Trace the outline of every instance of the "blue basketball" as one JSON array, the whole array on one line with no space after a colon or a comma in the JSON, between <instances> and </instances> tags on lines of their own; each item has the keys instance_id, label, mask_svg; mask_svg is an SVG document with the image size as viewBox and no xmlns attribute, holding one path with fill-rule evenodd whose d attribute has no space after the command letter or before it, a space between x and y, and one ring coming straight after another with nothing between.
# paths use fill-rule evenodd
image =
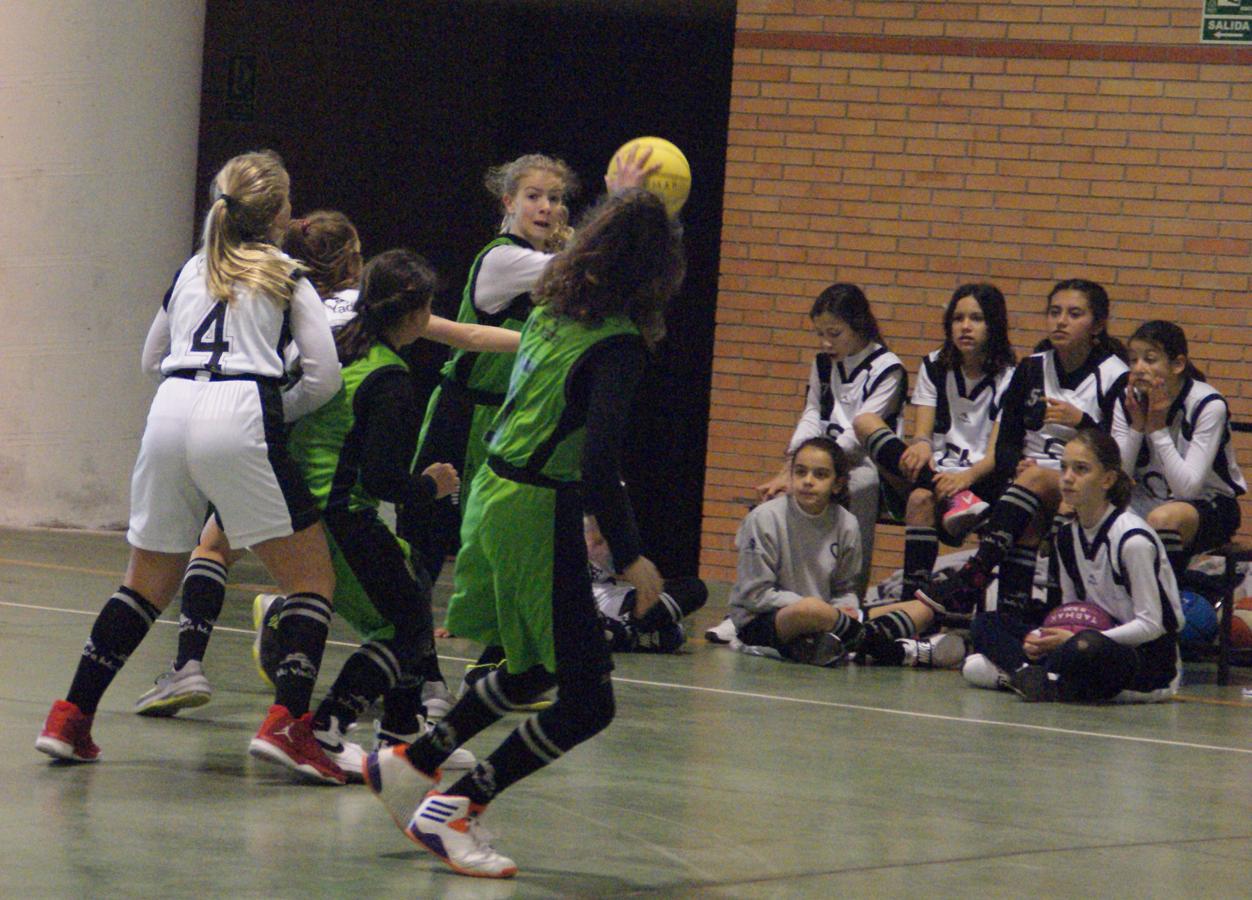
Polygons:
<instances>
[{"instance_id":1,"label":"blue basketball","mask_svg":"<svg viewBox=\"0 0 1252 900\"><path fill-rule=\"evenodd\" d=\"M1184 589L1181 593L1181 604L1184 615L1185 622L1179 634L1180 642L1185 645L1210 645L1217 635L1218 629L1218 619L1213 606L1204 596Z\"/></svg>"}]
</instances>

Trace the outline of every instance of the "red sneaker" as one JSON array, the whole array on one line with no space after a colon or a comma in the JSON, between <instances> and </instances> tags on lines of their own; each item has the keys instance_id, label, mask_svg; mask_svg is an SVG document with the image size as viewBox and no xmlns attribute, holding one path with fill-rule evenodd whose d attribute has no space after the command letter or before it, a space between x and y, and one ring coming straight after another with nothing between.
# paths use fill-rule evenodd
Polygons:
<instances>
[{"instance_id":1,"label":"red sneaker","mask_svg":"<svg viewBox=\"0 0 1252 900\"><path fill-rule=\"evenodd\" d=\"M88 763L98 761L99 749L92 740L90 733L93 716L84 715L76 705L63 700L57 700L52 706L40 735L35 742L35 749L59 760Z\"/></svg>"},{"instance_id":2,"label":"red sneaker","mask_svg":"<svg viewBox=\"0 0 1252 900\"><path fill-rule=\"evenodd\" d=\"M285 706L273 705L260 729L250 743L249 753L257 758L287 767L307 779L321 783L344 784L347 779L342 770L328 758L314 737L311 727L312 714L308 712L298 718L293 717Z\"/></svg>"}]
</instances>

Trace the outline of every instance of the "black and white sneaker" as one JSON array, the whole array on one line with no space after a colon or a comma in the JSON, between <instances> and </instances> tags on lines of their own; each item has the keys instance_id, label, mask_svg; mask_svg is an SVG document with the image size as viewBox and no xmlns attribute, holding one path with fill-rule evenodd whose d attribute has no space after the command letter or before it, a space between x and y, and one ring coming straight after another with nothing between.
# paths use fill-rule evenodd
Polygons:
<instances>
[{"instance_id":1,"label":"black and white sneaker","mask_svg":"<svg viewBox=\"0 0 1252 900\"><path fill-rule=\"evenodd\" d=\"M795 662L822 667L830 667L835 665L846 657L847 651L842 641L832 632L819 632L804 635L789 642L781 648L783 656Z\"/></svg>"}]
</instances>

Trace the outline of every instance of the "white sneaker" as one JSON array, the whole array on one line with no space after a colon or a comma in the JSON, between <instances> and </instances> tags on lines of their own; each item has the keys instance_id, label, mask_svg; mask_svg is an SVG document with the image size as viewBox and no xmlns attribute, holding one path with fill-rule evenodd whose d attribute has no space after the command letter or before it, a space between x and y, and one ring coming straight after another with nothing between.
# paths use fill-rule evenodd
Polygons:
<instances>
[{"instance_id":1,"label":"white sneaker","mask_svg":"<svg viewBox=\"0 0 1252 900\"><path fill-rule=\"evenodd\" d=\"M974 653L966 657L962 669L962 675L967 682L978 688L993 690L1010 690L1010 681L1008 673L996 666L991 660L981 653Z\"/></svg>"},{"instance_id":2,"label":"white sneaker","mask_svg":"<svg viewBox=\"0 0 1252 900\"><path fill-rule=\"evenodd\" d=\"M438 722L449 712L456 701L456 697L452 693L445 682L429 680L422 685L421 699L426 711L426 717L429 722Z\"/></svg>"},{"instance_id":3,"label":"white sneaker","mask_svg":"<svg viewBox=\"0 0 1252 900\"><path fill-rule=\"evenodd\" d=\"M405 753L407 745L401 744L381 749L367 755L362 768L365 785L383 804L398 828L407 833L407 825L421 796L436 786L438 778L426 775L411 764Z\"/></svg>"},{"instance_id":4,"label":"white sneaker","mask_svg":"<svg viewBox=\"0 0 1252 900\"><path fill-rule=\"evenodd\" d=\"M332 716L330 720L330 728L324 731L320 730L313 730L314 738L327 756L343 770L348 782L361 784L364 780L364 769L367 753L360 745L346 740L336 717Z\"/></svg>"},{"instance_id":5,"label":"white sneaker","mask_svg":"<svg viewBox=\"0 0 1252 900\"><path fill-rule=\"evenodd\" d=\"M167 717L175 715L179 710L200 707L211 701L212 689L199 661L190 660L180 669L174 669L172 663L170 670L158 676L153 687L141 696L134 705L134 712L140 715L156 717Z\"/></svg>"},{"instance_id":6,"label":"white sneaker","mask_svg":"<svg viewBox=\"0 0 1252 900\"><path fill-rule=\"evenodd\" d=\"M905 654L904 665L909 666L931 668L951 668L960 664L965 657L967 648L963 636L952 632L933 635L923 640L903 639L896 641L903 645Z\"/></svg>"},{"instance_id":7,"label":"white sneaker","mask_svg":"<svg viewBox=\"0 0 1252 900\"><path fill-rule=\"evenodd\" d=\"M375 720L374 726L375 732L375 750L380 751L388 747L411 744L421 736L429 732L434 726L433 722L423 720L419 718L419 731L412 734L398 734L383 729L381 721ZM473 753L464 747L458 747L444 762L442 768L455 769L469 769L475 767L477 760Z\"/></svg>"},{"instance_id":8,"label":"white sneaker","mask_svg":"<svg viewBox=\"0 0 1252 900\"><path fill-rule=\"evenodd\" d=\"M431 793L424 798L410 820L406 832L412 839L432 852L458 873L475 877L506 878L514 876L518 869L512 860L495 851L491 844L491 835L484 830L477 819L483 809L472 804L468 797Z\"/></svg>"},{"instance_id":9,"label":"white sneaker","mask_svg":"<svg viewBox=\"0 0 1252 900\"><path fill-rule=\"evenodd\" d=\"M736 637L737 633L736 628L728 615L719 623L715 626L708 629L704 632L704 636L707 641L718 644L728 644Z\"/></svg>"}]
</instances>

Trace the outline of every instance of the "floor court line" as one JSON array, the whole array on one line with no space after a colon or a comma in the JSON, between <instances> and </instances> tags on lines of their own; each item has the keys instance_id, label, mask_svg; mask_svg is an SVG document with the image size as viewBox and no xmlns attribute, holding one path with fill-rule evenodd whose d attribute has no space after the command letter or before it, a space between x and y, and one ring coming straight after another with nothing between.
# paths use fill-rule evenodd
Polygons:
<instances>
[{"instance_id":1,"label":"floor court line","mask_svg":"<svg viewBox=\"0 0 1252 900\"><path fill-rule=\"evenodd\" d=\"M985 726L1170 747L1175 747L1245 755L1252 755L1252 748L1242 748L1082 730L1015 722L1007 722L841 702L711 687L645 680L614 675L613 680L618 683L649 687L819 707ZM0 607L8 607L94 617L98 612L75 610L4 601L0 601ZM218 625L216 631L252 636L253 630ZM440 660L474 662L471 658L440 654ZM329 646L355 647L354 642L328 641ZM158 619L157 624L177 627L178 622Z\"/></svg>"},{"instance_id":2,"label":"floor court line","mask_svg":"<svg viewBox=\"0 0 1252 900\"><path fill-rule=\"evenodd\" d=\"M738 880L671 884L665 886L666 890L686 889L695 892L723 889L736 886L763 885L842 875L942 865L965 864L1023 857L1034 857L1068 853L1101 852L1124 849L1128 850L1161 847L1180 847L1252 839L1252 834L1236 834L1223 836L1188 839L1174 839L1117 843L1079 844L1059 847L1006 850L992 853L932 859L906 860L842 867L813 871L785 873ZM655 887L640 891L633 891L622 896L638 896L655 892Z\"/></svg>"}]
</instances>

